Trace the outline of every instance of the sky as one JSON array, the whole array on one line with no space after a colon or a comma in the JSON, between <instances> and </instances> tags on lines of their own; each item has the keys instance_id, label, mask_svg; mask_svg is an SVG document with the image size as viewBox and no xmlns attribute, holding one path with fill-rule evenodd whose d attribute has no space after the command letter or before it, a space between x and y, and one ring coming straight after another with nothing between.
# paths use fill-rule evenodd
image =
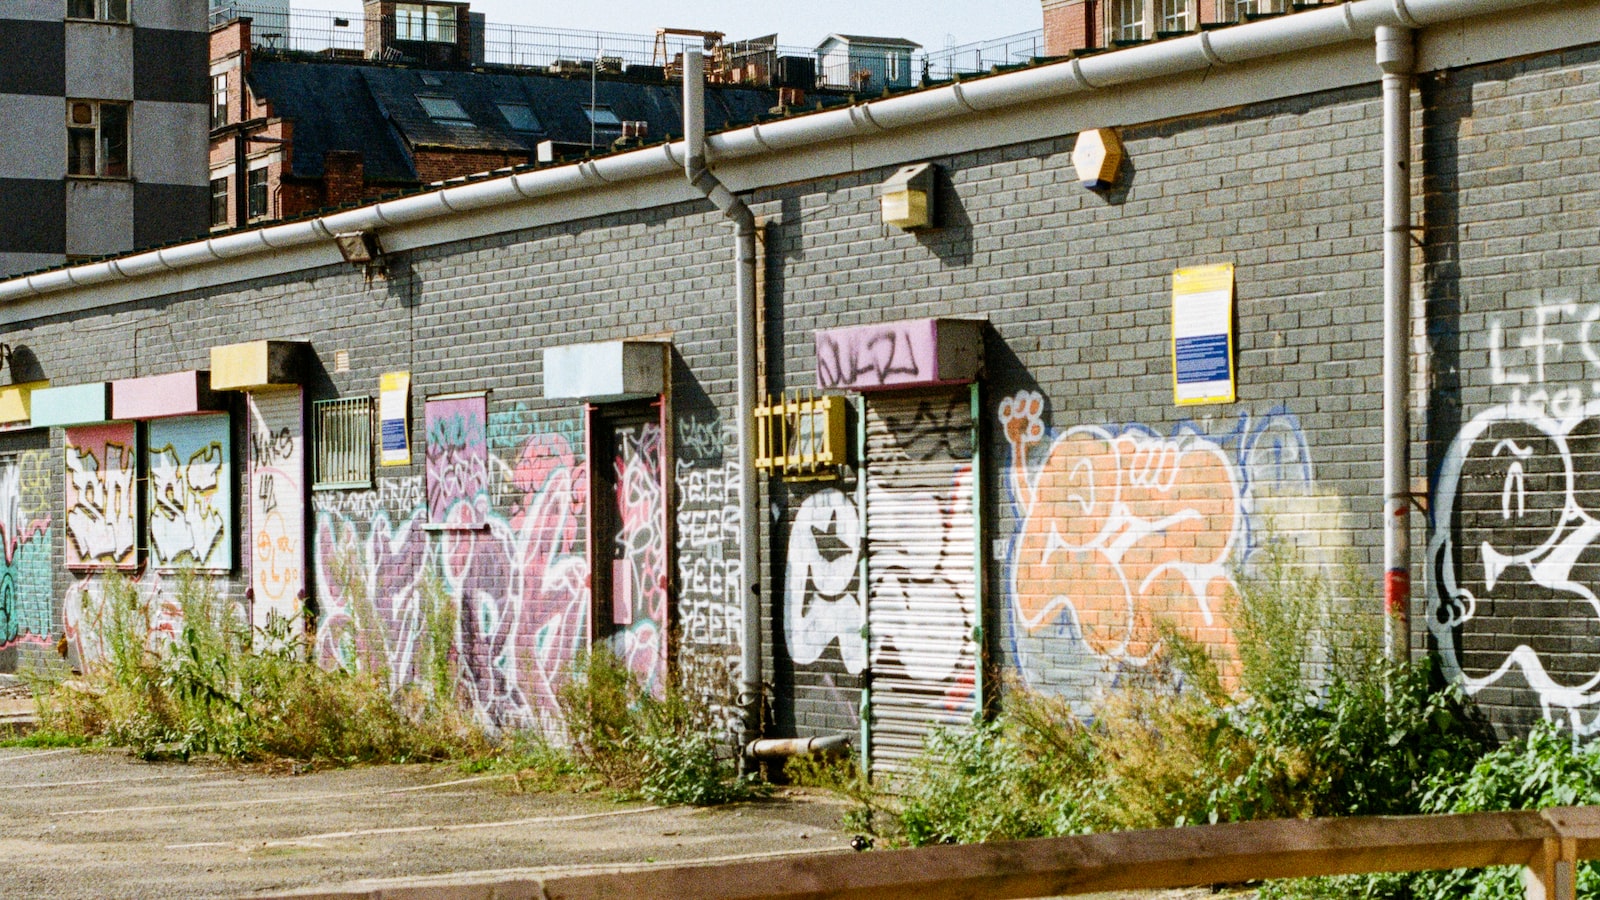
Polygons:
<instances>
[{"instance_id":1,"label":"sky","mask_svg":"<svg viewBox=\"0 0 1600 900\"><path fill-rule=\"evenodd\" d=\"M777 33L780 45L812 48L830 33L840 33L909 38L933 52L954 45L983 41L1041 28L1041 0L989 0L982 2L939 0L872 4L845 0L802 0L769 4L744 0L706 0L669 4L644 0L609 0L602 2L537 3L526 0L472 0L471 9L485 14L490 24L523 25L653 35L657 26L722 31L732 40ZM293 0L294 9L323 10L360 14L361 0Z\"/></svg>"}]
</instances>

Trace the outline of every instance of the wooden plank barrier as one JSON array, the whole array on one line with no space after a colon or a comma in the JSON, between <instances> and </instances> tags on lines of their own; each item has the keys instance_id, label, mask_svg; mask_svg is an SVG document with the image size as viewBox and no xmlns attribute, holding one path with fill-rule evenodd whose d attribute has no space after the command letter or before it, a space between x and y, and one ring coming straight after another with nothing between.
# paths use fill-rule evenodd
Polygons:
<instances>
[{"instance_id":1,"label":"wooden plank barrier","mask_svg":"<svg viewBox=\"0 0 1600 900\"><path fill-rule=\"evenodd\" d=\"M1057 897L1122 890L1150 890L1295 877L1512 865L1524 866L1527 900L1575 900L1575 861L1600 857L1600 807L1565 807L1552 810L1399 817L1360 817L1267 821L862 853L833 853L708 865L652 866L617 870L450 882L447 875L412 884L389 882L278 895L303 900L621 900L625 898L680 898L698 900L949 900Z\"/></svg>"}]
</instances>

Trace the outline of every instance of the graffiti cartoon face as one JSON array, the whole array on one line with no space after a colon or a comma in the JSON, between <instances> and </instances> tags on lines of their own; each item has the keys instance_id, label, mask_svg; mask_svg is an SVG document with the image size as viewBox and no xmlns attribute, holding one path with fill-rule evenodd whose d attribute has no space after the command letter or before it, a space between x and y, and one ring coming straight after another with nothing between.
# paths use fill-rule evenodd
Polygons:
<instances>
[{"instance_id":1,"label":"graffiti cartoon face","mask_svg":"<svg viewBox=\"0 0 1600 900\"><path fill-rule=\"evenodd\" d=\"M1463 428L1442 465L1436 495L1439 522L1430 547L1437 585L1428 621L1447 664L1474 691L1494 683L1515 669L1549 707L1591 705L1600 676L1594 661L1600 653L1600 606L1591 587L1600 579L1600 411L1558 422L1531 408L1508 406L1488 410Z\"/></svg>"}]
</instances>

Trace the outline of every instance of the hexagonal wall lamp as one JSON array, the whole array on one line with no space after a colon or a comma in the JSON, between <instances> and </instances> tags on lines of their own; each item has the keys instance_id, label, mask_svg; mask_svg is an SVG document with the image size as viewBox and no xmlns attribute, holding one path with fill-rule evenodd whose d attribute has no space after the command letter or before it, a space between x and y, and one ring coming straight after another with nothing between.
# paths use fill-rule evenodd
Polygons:
<instances>
[{"instance_id":1,"label":"hexagonal wall lamp","mask_svg":"<svg viewBox=\"0 0 1600 900\"><path fill-rule=\"evenodd\" d=\"M1091 190L1100 191L1108 189L1116 183L1124 156L1124 148L1114 130L1106 128L1087 129L1079 133L1072 154L1073 165L1083 186Z\"/></svg>"}]
</instances>

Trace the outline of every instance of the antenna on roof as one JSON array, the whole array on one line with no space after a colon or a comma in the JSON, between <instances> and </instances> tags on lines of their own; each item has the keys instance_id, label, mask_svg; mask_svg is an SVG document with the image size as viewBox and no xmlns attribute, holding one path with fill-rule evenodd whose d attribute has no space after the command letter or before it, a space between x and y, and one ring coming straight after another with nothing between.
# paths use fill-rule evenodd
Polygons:
<instances>
[{"instance_id":1,"label":"antenna on roof","mask_svg":"<svg viewBox=\"0 0 1600 900\"><path fill-rule=\"evenodd\" d=\"M596 143L596 121L595 111L597 99L597 72L602 50L601 38L597 33L596 38L596 50L591 65L591 101L589 105L590 135L590 151L594 150Z\"/></svg>"}]
</instances>

